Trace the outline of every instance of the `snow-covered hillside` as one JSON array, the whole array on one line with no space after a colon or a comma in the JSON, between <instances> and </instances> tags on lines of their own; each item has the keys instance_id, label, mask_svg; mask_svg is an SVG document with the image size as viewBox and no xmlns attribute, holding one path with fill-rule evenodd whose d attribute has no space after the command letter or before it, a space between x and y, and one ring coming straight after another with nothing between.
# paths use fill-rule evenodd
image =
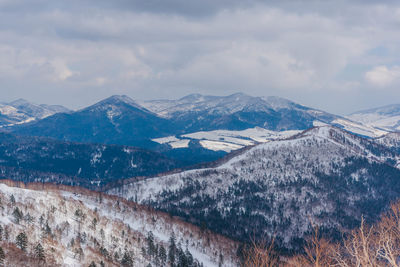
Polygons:
<instances>
[{"instance_id":1,"label":"snow-covered hillside","mask_svg":"<svg viewBox=\"0 0 400 267\"><path fill-rule=\"evenodd\" d=\"M388 131L400 131L400 104L391 105L372 109L356 112L347 116L352 120L357 121L366 125L369 126L381 129Z\"/></svg>"},{"instance_id":2,"label":"snow-covered hillside","mask_svg":"<svg viewBox=\"0 0 400 267\"><path fill-rule=\"evenodd\" d=\"M35 266L39 263L43 266L88 266L92 261L98 266L149 266L165 266L166 262L171 259L170 254L175 257L176 262L183 260L192 263L184 266L216 266L220 263L224 266L236 266L235 261L236 243L230 240L171 217L166 214L154 211L149 208L99 193L81 189L40 184L30 184L26 186L10 181L3 180L0 184L0 245L5 251L5 266ZM42 246L46 262L40 262L36 247ZM26 247L21 247L18 236L24 232L26 238Z\"/></svg>"},{"instance_id":3,"label":"snow-covered hillside","mask_svg":"<svg viewBox=\"0 0 400 267\"><path fill-rule=\"evenodd\" d=\"M351 227L360 221L362 214L368 220L372 220L394 199L400 197L400 170L394 167L400 156L387 147L330 126L312 128L290 139L273 141L258 145L235 157L215 168L192 170L180 173L137 181L118 188L111 189L109 193L128 198L132 198L198 223L206 222L207 227L236 238L248 240L253 235L260 236L276 234L278 242L283 246L293 248L309 229L311 220L323 226L329 231L343 227Z\"/></svg>"}]
</instances>

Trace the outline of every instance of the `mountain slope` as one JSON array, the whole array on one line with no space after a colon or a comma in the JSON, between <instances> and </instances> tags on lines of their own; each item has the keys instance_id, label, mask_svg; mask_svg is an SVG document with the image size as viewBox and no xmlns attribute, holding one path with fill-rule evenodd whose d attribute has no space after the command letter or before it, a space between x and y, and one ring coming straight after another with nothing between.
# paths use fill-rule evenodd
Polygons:
<instances>
[{"instance_id":1,"label":"mountain slope","mask_svg":"<svg viewBox=\"0 0 400 267\"><path fill-rule=\"evenodd\" d=\"M52 115L56 113L64 112L65 113L70 111L66 108L59 105L47 105L43 104L39 105L31 103L23 99L19 99L9 103L0 103L0 126L8 126L16 124L20 124L44 118Z\"/></svg>"},{"instance_id":2,"label":"mountain slope","mask_svg":"<svg viewBox=\"0 0 400 267\"><path fill-rule=\"evenodd\" d=\"M152 175L179 167L179 163L164 156L158 153L134 147L113 145L92 144L88 144L60 141L44 138L20 136L4 133L0 133L0 177L5 178L11 178L22 181L28 182L37 181L79 185L91 188L103 185L114 180L130 177Z\"/></svg>"},{"instance_id":3,"label":"mountain slope","mask_svg":"<svg viewBox=\"0 0 400 267\"><path fill-rule=\"evenodd\" d=\"M280 97L253 97L242 93L238 93L227 96L205 96L197 94L190 95L177 100L164 100L146 101L140 102L140 104L160 116L170 119L184 133L191 133L201 131L224 130L244 130L249 128L260 127L270 130L276 131L291 130L304 130L320 124L329 124L344 128L361 135L370 136L380 136L383 132L326 112L301 105Z\"/></svg>"},{"instance_id":4,"label":"mountain slope","mask_svg":"<svg viewBox=\"0 0 400 267\"><path fill-rule=\"evenodd\" d=\"M370 126L382 129L389 131L400 131L400 104L393 104L395 105L390 105L382 107L356 112L349 115L348 118L353 119L351 120L357 121Z\"/></svg>"},{"instance_id":5,"label":"mountain slope","mask_svg":"<svg viewBox=\"0 0 400 267\"><path fill-rule=\"evenodd\" d=\"M215 168L193 170L170 175L137 181L109 190L109 193L136 200L166 211L234 238L248 240L254 236L259 237L276 235L278 244L286 248L295 249L300 247L301 240L310 229L310 220L320 225L326 231L332 234L339 228L351 228L358 224L362 216L372 222L392 200L400 197L400 170L393 166L399 161L399 155L384 146L346 132L337 128L327 126L314 128L286 140L280 140L258 145Z\"/></svg>"},{"instance_id":6,"label":"mountain slope","mask_svg":"<svg viewBox=\"0 0 400 267\"><path fill-rule=\"evenodd\" d=\"M113 96L100 102L81 110L67 114L61 113L44 119L38 122L17 127L14 132L25 135L42 136L50 137L63 140L82 142L131 145L143 147L150 147L155 144L149 139L165 134L169 134L168 130L170 126L166 120L137 105L133 100L126 96Z\"/></svg>"},{"instance_id":7,"label":"mountain slope","mask_svg":"<svg viewBox=\"0 0 400 267\"><path fill-rule=\"evenodd\" d=\"M164 266L170 253L175 257L177 265L180 261L192 262L189 267L206 266L217 266L220 261L223 266L236 266L235 250L237 245L231 240L173 218L166 214L120 199L102 194L76 188L66 187L58 187L46 184L31 184L25 185L10 181L1 181L0 186L1 209L0 214L0 245L5 251L5 266L11 267L16 266L82 266L87 267L93 261L97 266L101 266L101 261L106 266ZM20 233L25 233L26 239L26 249L20 249L22 243L17 241ZM41 245L45 262L39 260L37 249L37 244ZM170 242L170 238L174 238L174 243Z\"/></svg>"}]
</instances>

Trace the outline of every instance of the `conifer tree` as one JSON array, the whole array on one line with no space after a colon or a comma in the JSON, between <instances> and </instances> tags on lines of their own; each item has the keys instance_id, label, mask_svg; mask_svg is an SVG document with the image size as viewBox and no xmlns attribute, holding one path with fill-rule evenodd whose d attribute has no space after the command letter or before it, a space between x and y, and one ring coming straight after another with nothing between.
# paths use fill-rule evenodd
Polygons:
<instances>
[{"instance_id":1,"label":"conifer tree","mask_svg":"<svg viewBox=\"0 0 400 267\"><path fill-rule=\"evenodd\" d=\"M4 251L0 246L0 266L4 266L5 255Z\"/></svg>"},{"instance_id":2,"label":"conifer tree","mask_svg":"<svg viewBox=\"0 0 400 267\"><path fill-rule=\"evenodd\" d=\"M167 259L167 255L166 250L162 244L159 249L159 257L161 262L164 267L165 264Z\"/></svg>"},{"instance_id":3,"label":"conifer tree","mask_svg":"<svg viewBox=\"0 0 400 267\"><path fill-rule=\"evenodd\" d=\"M45 262L45 255L43 246L39 243L34 247L35 257L41 262Z\"/></svg>"},{"instance_id":4,"label":"conifer tree","mask_svg":"<svg viewBox=\"0 0 400 267\"><path fill-rule=\"evenodd\" d=\"M28 240L27 239L27 234L26 236L25 232L22 232L18 234L16 238L16 244L21 250L25 251L27 247Z\"/></svg>"},{"instance_id":5,"label":"conifer tree","mask_svg":"<svg viewBox=\"0 0 400 267\"><path fill-rule=\"evenodd\" d=\"M3 228L0 224L0 242L2 240L3 232Z\"/></svg>"},{"instance_id":6,"label":"conifer tree","mask_svg":"<svg viewBox=\"0 0 400 267\"><path fill-rule=\"evenodd\" d=\"M133 265L133 261L130 255L125 250L125 252L121 261L121 265L125 267L125 266L128 267L134 266Z\"/></svg>"},{"instance_id":7,"label":"conifer tree","mask_svg":"<svg viewBox=\"0 0 400 267\"><path fill-rule=\"evenodd\" d=\"M172 234L169 241L168 262L169 260L170 265L173 266L175 262L176 251L175 236L173 232Z\"/></svg>"},{"instance_id":8,"label":"conifer tree","mask_svg":"<svg viewBox=\"0 0 400 267\"><path fill-rule=\"evenodd\" d=\"M15 198L13 194L10 196L10 201L13 206L15 203Z\"/></svg>"},{"instance_id":9,"label":"conifer tree","mask_svg":"<svg viewBox=\"0 0 400 267\"><path fill-rule=\"evenodd\" d=\"M23 215L21 210L17 207L16 207L13 212L12 214L14 218L15 223L19 224L21 219L23 218Z\"/></svg>"},{"instance_id":10,"label":"conifer tree","mask_svg":"<svg viewBox=\"0 0 400 267\"><path fill-rule=\"evenodd\" d=\"M148 234L147 239L146 237L147 241L147 253L149 256L153 256L155 251L154 238L153 233L150 231Z\"/></svg>"},{"instance_id":11,"label":"conifer tree","mask_svg":"<svg viewBox=\"0 0 400 267\"><path fill-rule=\"evenodd\" d=\"M93 260L89 266L90 267L97 267L94 261Z\"/></svg>"}]
</instances>

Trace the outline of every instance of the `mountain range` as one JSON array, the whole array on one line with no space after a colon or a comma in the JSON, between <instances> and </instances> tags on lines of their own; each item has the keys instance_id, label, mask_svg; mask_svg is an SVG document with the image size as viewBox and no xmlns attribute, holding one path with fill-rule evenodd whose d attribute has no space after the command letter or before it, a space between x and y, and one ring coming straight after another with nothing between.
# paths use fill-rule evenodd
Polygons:
<instances>
[{"instance_id":1,"label":"mountain range","mask_svg":"<svg viewBox=\"0 0 400 267\"><path fill-rule=\"evenodd\" d=\"M254 97L239 93L223 97L215 96L189 95L178 100L162 100L137 102L126 96L113 96L93 105L74 112L62 112L32 122L10 126L7 130L20 135L52 137L61 140L79 142L113 144L135 146L160 152L177 160L185 160L188 165L206 161L211 161L219 158L227 152L241 148L247 145L271 140L282 136L282 131L301 131L314 126L325 125L333 125L363 136L374 137L387 133L387 131L359 123L349 119L319 110L307 107L279 97ZM299 132L288 132L284 135L294 134ZM227 131L220 135L221 130Z\"/></svg>"}]
</instances>

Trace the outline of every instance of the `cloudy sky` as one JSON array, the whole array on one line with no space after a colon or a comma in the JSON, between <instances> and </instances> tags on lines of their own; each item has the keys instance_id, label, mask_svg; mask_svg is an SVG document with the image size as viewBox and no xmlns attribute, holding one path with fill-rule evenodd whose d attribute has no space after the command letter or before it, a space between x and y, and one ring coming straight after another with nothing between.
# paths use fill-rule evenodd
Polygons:
<instances>
[{"instance_id":1,"label":"cloudy sky","mask_svg":"<svg viewBox=\"0 0 400 267\"><path fill-rule=\"evenodd\" d=\"M0 101L9 101L21 97L37 103L57 103L72 108L80 108L114 94L126 94L135 99L178 98L191 93L222 95L241 92L256 96L274 95L288 98L300 103L335 113L344 114L361 109L400 102L400 1L360 0L356 1L281 0L277 1L235 0L92 0L0 0Z\"/></svg>"}]
</instances>

